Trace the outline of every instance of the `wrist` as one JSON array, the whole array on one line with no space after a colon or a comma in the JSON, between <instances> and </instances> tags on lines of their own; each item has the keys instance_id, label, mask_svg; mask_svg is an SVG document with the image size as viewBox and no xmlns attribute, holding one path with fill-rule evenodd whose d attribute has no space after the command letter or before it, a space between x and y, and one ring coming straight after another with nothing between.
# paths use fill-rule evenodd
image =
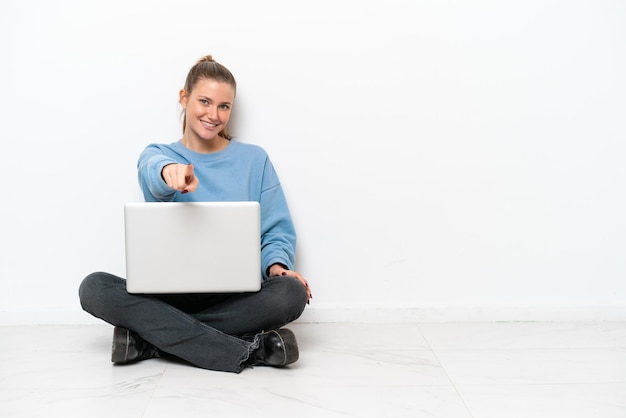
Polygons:
<instances>
[{"instance_id":1,"label":"wrist","mask_svg":"<svg viewBox=\"0 0 626 418\"><path fill-rule=\"evenodd\" d=\"M266 270L267 277L268 276L279 275L277 274L273 274L273 270L274 272L276 268L280 268L282 269L289 270L288 266L285 265L281 263L272 263Z\"/></svg>"}]
</instances>

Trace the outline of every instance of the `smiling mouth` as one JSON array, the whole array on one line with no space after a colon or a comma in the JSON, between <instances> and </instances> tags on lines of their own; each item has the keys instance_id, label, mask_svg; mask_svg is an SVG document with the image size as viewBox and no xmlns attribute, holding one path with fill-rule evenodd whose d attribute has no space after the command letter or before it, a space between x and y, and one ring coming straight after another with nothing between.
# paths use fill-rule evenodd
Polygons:
<instances>
[{"instance_id":1,"label":"smiling mouth","mask_svg":"<svg viewBox=\"0 0 626 418\"><path fill-rule=\"evenodd\" d=\"M206 128L211 129L217 127L217 124L212 123L200 120L201 124Z\"/></svg>"}]
</instances>

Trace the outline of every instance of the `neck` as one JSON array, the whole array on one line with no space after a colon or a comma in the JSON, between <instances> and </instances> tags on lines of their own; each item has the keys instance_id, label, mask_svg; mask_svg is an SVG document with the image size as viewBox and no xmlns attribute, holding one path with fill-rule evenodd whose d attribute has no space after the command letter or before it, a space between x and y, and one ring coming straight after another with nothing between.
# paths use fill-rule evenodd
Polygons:
<instances>
[{"instance_id":1,"label":"neck","mask_svg":"<svg viewBox=\"0 0 626 418\"><path fill-rule=\"evenodd\" d=\"M202 153L211 153L220 151L224 150L228 146L229 140L218 135L210 139L206 140L198 138L194 138L186 132L181 139L181 143L187 148L195 152Z\"/></svg>"}]
</instances>

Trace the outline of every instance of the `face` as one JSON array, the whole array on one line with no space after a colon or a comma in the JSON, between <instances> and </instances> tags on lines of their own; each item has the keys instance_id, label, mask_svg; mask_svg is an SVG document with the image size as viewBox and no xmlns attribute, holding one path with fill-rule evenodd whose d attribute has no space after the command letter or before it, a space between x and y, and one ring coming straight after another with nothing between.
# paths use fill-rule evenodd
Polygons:
<instances>
[{"instance_id":1,"label":"face","mask_svg":"<svg viewBox=\"0 0 626 418\"><path fill-rule=\"evenodd\" d=\"M180 103L185 110L186 126L182 141L185 146L197 152L213 152L224 148L228 141L218 135L225 127L229 120L235 95L234 89L231 85L211 79L200 79L195 85L191 93L181 90L180 95Z\"/></svg>"}]
</instances>

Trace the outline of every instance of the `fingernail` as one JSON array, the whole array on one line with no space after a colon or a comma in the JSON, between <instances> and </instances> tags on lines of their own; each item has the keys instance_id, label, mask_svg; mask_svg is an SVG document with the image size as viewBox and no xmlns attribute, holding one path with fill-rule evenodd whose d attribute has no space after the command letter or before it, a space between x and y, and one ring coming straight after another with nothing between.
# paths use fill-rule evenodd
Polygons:
<instances>
[{"instance_id":1,"label":"fingernail","mask_svg":"<svg viewBox=\"0 0 626 418\"><path fill-rule=\"evenodd\" d=\"M189 192L187 191L189 190L185 189L181 192L181 194L185 194Z\"/></svg>"}]
</instances>

